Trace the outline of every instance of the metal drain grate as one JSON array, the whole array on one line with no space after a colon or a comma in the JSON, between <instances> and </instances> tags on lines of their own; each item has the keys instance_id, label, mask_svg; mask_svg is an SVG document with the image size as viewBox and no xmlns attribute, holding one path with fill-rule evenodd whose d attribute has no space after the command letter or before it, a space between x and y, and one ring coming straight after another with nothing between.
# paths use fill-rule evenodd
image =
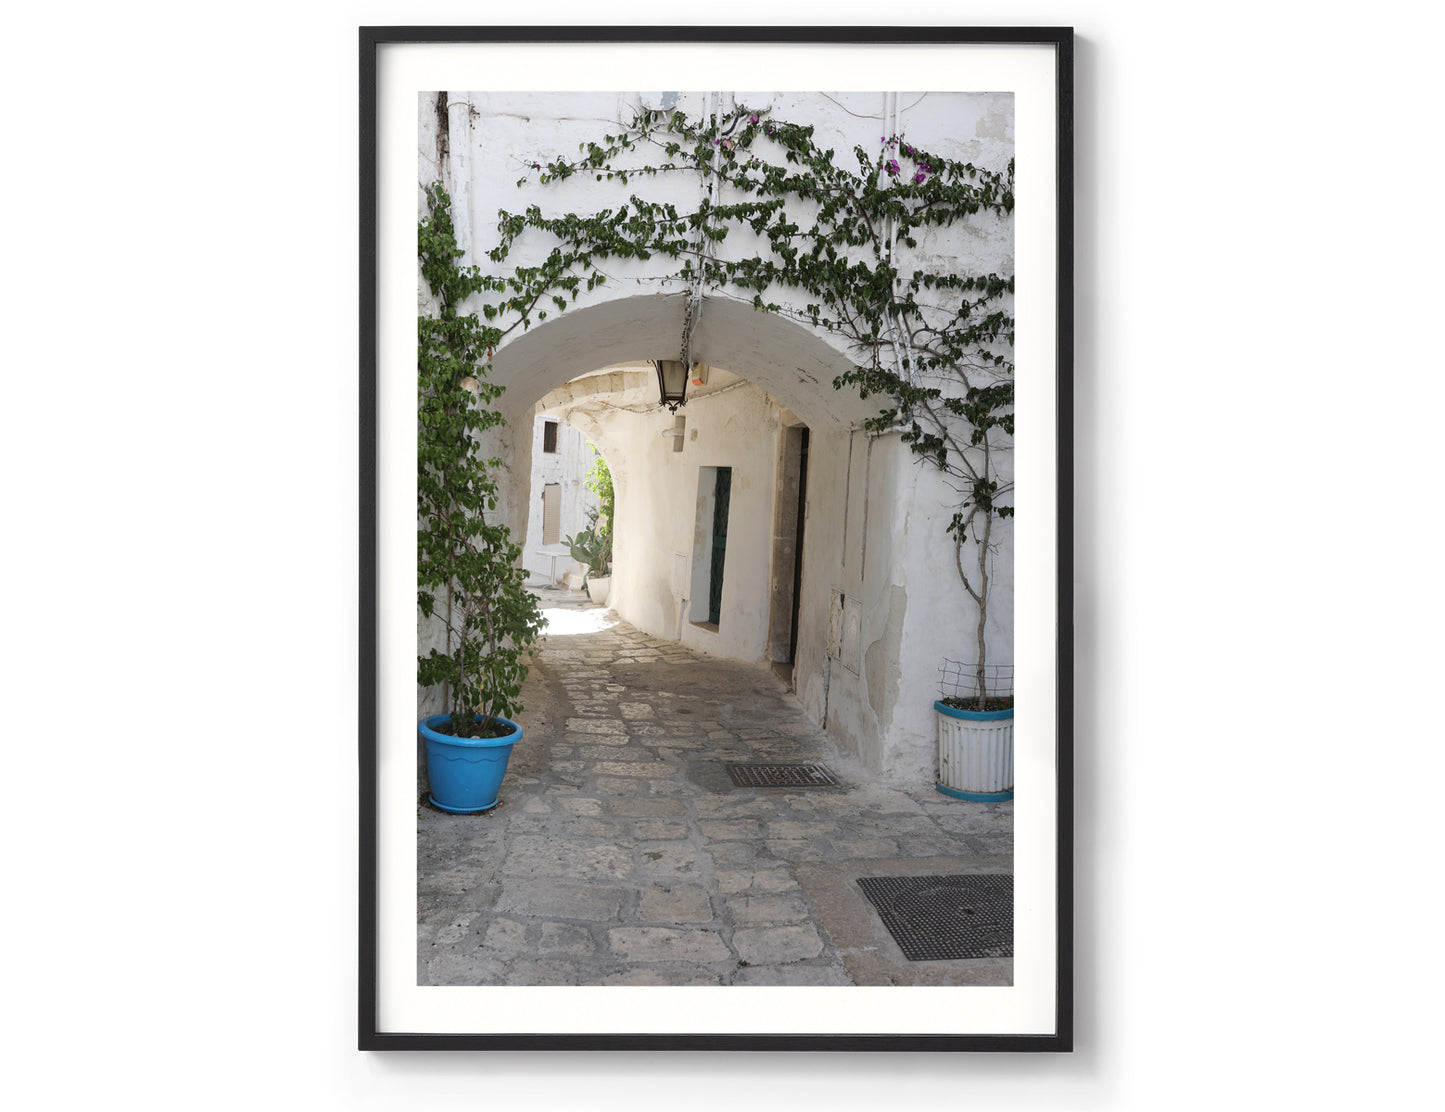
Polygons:
<instances>
[{"instance_id":1,"label":"metal drain grate","mask_svg":"<svg viewBox=\"0 0 1445 1112\"><path fill-rule=\"evenodd\" d=\"M856 881L909 961L922 961L1013 956L1013 874L983 874L979 875L866 877Z\"/></svg>"},{"instance_id":2,"label":"metal drain grate","mask_svg":"<svg viewBox=\"0 0 1445 1112\"><path fill-rule=\"evenodd\" d=\"M818 764L790 764L726 763L725 767L734 785L742 787L820 787L837 786L839 782L828 767Z\"/></svg>"}]
</instances>

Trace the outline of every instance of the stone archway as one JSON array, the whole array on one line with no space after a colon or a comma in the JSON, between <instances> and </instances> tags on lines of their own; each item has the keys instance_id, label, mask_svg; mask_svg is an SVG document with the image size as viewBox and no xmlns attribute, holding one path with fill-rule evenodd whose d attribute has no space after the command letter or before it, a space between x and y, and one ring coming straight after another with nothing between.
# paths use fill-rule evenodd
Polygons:
<instances>
[{"instance_id":1,"label":"stone archway","mask_svg":"<svg viewBox=\"0 0 1445 1112\"><path fill-rule=\"evenodd\" d=\"M673 353L680 338L682 297L645 295L575 309L532 329L496 353L492 378L508 386L502 400L511 424L530 431L538 404L582 430L607 458L618 493L611 605L635 628L715 656L765 664L788 659L791 684L810 715L873 767L898 766L900 744L920 774L931 759L928 719L900 731L897 711L905 698L931 707L902 680L900 658L907 607L907 576L903 568L907 521L920 471L896 438L870 439L859 426L878 406L831 385L850 363L846 355L804 326L723 297L706 302L692 348L710 369L707 385L691 387L680 437L671 436L675 418L658 404L655 375L644 360ZM701 621L697 601L708 520L706 493L722 470L730 475L731 504L720 622ZM510 512L525 522L531 461L529 434L497 447L510 464ZM799 490L799 429L808 430L808 481ZM807 532L800 559L793 548L804 520Z\"/></svg>"}]
</instances>

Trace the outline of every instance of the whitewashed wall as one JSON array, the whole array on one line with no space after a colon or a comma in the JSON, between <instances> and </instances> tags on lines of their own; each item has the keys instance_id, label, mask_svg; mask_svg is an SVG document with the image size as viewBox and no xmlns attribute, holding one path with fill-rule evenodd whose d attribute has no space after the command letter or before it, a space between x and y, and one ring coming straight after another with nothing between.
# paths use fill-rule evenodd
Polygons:
<instances>
[{"instance_id":1,"label":"whitewashed wall","mask_svg":"<svg viewBox=\"0 0 1445 1112\"><path fill-rule=\"evenodd\" d=\"M517 531L523 538L523 564L529 571L531 580L551 580L554 561L542 553L543 537L542 496L545 485L556 484L559 488L559 542L587 527L589 509L597 509L597 499L587 487L586 479L594 457L586 438L580 431L557 416L539 410L532 419L531 465L529 483L529 507L525 529ZM550 420L558 422L556 452L544 452L545 423ZM556 558L555 567L559 580L568 570L580 572L582 567L565 556Z\"/></svg>"},{"instance_id":2,"label":"whitewashed wall","mask_svg":"<svg viewBox=\"0 0 1445 1112\"><path fill-rule=\"evenodd\" d=\"M973 611L955 571L952 545L944 533L952 493L894 437L871 438L858 427L877 407L831 385L853 361L834 336L752 309L748 302L709 290L692 344L694 356L753 384L689 402L683 452L671 451L672 417L632 386L611 403L596 397L560 411L600 447L611 468L619 497L612 606L637 627L717 655L760 662L768 656L773 513L783 424L796 419L811 429L806 534L794 686L806 710L872 769L915 782L933 778L933 702L942 658L972 659ZM534 163L573 154L633 117L637 94L510 94L449 92L442 112L433 96L420 99L418 186L441 177L453 195L456 224L470 262L488 268L498 209L517 211L534 202L550 213L616 208L635 189L691 207L699 197L696 179L635 179L626 186L580 175L557 185L516 185ZM566 312L509 337L496 354L492 378L508 387L501 403L512 425L493 445L509 461L502 511L518 530L527 530L532 504L533 406L563 384L600 368L659 357L677 358L684 300L666 260L607 262L609 281ZM1001 170L1012 154L1012 98L1006 94L931 94L916 101L905 93L901 132L910 141L944 155ZM723 619L715 632L688 620L698 468L734 467ZM851 163L855 143L871 155L883 134L883 93L809 94L771 94L773 117L817 126L817 139ZM916 254L924 267L1007 272L1014 263L1009 227L985 215L948 231L923 234ZM1004 528L989 639L992 660L1011 660L1010 530ZM520 243L508 265L537 262L552 244L534 234ZM697 112L702 95L683 93L682 108ZM744 252L748 245L731 237L722 252ZM800 307L781 289L771 298ZM847 636L829 619L836 609Z\"/></svg>"}]
</instances>

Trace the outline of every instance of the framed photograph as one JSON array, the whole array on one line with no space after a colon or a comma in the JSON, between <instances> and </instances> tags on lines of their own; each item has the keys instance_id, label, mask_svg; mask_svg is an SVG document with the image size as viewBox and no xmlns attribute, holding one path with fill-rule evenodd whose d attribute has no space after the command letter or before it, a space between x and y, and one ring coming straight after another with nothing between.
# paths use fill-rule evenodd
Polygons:
<instances>
[{"instance_id":1,"label":"framed photograph","mask_svg":"<svg viewBox=\"0 0 1445 1112\"><path fill-rule=\"evenodd\" d=\"M420 28L361 28L360 1049L1070 1050L1072 1046L1072 31L1059 28Z\"/></svg>"}]
</instances>

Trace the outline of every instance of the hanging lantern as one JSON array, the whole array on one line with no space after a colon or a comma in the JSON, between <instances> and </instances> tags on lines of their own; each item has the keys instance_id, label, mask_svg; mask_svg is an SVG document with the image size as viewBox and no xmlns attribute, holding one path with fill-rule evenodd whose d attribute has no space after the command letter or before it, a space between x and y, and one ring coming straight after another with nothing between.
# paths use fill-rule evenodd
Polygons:
<instances>
[{"instance_id":1,"label":"hanging lantern","mask_svg":"<svg viewBox=\"0 0 1445 1112\"><path fill-rule=\"evenodd\" d=\"M681 361L671 360L653 360L658 376L660 396L660 404L667 406L670 412L675 412L681 406L685 404L689 373L689 366Z\"/></svg>"}]
</instances>

